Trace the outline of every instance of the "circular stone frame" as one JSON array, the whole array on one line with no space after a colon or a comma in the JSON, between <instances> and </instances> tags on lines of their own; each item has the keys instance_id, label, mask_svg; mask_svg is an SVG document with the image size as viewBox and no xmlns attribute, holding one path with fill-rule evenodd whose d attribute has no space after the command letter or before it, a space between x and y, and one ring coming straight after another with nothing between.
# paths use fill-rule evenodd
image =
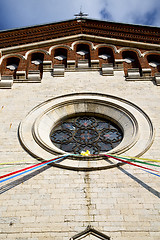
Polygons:
<instances>
[{"instance_id":1,"label":"circular stone frame","mask_svg":"<svg viewBox=\"0 0 160 240\"><path fill-rule=\"evenodd\" d=\"M101 94L87 93L79 93L75 94L72 94L56 97L42 103L33 109L20 124L19 129L19 138L24 148L33 156L42 160L52 159L58 155L66 155L67 153L55 146L50 139L50 134L53 128L61 121L71 117L79 116L83 114L94 116L102 117L112 121L120 127L123 133L123 139L119 145L113 149L107 152L107 154L124 154L131 156L140 156L145 152L146 152L153 142L154 132L152 123L148 116L138 107L132 103L126 100L113 96ZM72 156L60 162L52 164L60 167L77 170L90 170L103 169L117 166L117 161L111 163L107 162L105 158L92 156L85 157L79 156Z\"/></svg>"}]
</instances>

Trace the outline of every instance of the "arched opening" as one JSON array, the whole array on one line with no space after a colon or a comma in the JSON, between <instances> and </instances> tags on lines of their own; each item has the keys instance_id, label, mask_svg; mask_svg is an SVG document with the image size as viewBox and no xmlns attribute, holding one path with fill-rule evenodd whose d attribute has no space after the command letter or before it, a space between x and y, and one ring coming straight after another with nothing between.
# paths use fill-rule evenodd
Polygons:
<instances>
[{"instance_id":1,"label":"arched opening","mask_svg":"<svg viewBox=\"0 0 160 240\"><path fill-rule=\"evenodd\" d=\"M137 72L137 78L139 74L139 76L142 76L142 71L138 58L136 53L132 51L123 51L122 55L124 62L124 68L125 76L129 76L130 73L136 76L135 72L136 74Z\"/></svg>"},{"instance_id":2,"label":"arched opening","mask_svg":"<svg viewBox=\"0 0 160 240\"><path fill-rule=\"evenodd\" d=\"M43 63L44 55L43 53L37 52L36 53L32 53L31 58L31 62L36 65L41 65L39 64Z\"/></svg>"},{"instance_id":3,"label":"arched opening","mask_svg":"<svg viewBox=\"0 0 160 240\"><path fill-rule=\"evenodd\" d=\"M66 67L64 68L67 68L67 49L63 48L57 48L56 50L55 48L54 57L54 64L62 64Z\"/></svg>"},{"instance_id":4,"label":"arched opening","mask_svg":"<svg viewBox=\"0 0 160 240\"><path fill-rule=\"evenodd\" d=\"M147 60L150 67L152 71L152 75L154 75L156 73L160 72L160 55L152 54L151 54L147 56Z\"/></svg>"},{"instance_id":5,"label":"arched opening","mask_svg":"<svg viewBox=\"0 0 160 240\"><path fill-rule=\"evenodd\" d=\"M114 57L113 52L111 48L104 47L100 47L98 50L98 56L100 60L100 68L104 63L107 64L113 64L114 67Z\"/></svg>"},{"instance_id":6,"label":"arched opening","mask_svg":"<svg viewBox=\"0 0 160 240\"><path fill-rule=\"evenodd\" d=\"M90 49L88 45L86 44L78 44L76 48L76 59L77 57L76 66L79 67L91 67L90 53Z\"/></svg>"},{"instance_id":7,"label":"arched opening","mask_svg":"<svg viewBox=\"0 0 160 240\"><path fill-rule=\"evenodd\" d=\"M32 52L31 58L32 70L39 70L40 74L40 78L42 79L43 71L43 66L44 54L40 52L34 52L33 54Z\"/></svg>"},{"instance_id":8,"label":"arched opening","mask_svg":"<svg viewBox=\"0 0 160 240\"><path fill-rule=\"evenodd\" d=\"M4 70L5 75L13 75L14 80L16 77L16 72L19 65L20 59L16 57L10 57L6 59L6 67L5 72Z\"/></svg>"}]
</instances>

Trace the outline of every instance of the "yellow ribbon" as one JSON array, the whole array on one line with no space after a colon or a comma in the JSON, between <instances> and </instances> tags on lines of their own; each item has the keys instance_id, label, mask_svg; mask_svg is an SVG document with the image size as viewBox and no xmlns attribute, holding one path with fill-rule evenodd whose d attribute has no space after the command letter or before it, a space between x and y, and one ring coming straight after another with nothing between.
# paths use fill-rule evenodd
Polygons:
<instances>
[{"instance_id":1,"label":"yellow ribbon","mask_svg":"<svg viewBox=\"0 0 160 240\"><path fill-rule=\"evenodd\" d=\"M147 161L160 162L160 160L157 160L145 158L141 158L128 156L116 155L109 154L109 155L117 157L129 158L135 160L142 160Z\"/></svg>"},{"instance_id":2,"label":"yellow ribbon","mask_svg":"<svg viewBox=\"0 0 160 240\"><path fill-rule=\"evenodd\" d=\"M14 163L24 163L24 161L27 165L28 164L26 161L27 160L22 161L19 162L19 161L8 162L4 163L0 163L0 165L10 165ZM30 164L31 164L33 163L28 163Z\"/></svg>"},{"instance_id":3,"label":"yellow ribbon","mask_svg":"<svg viewBox=\"0 0 160 240\"><path fill-rule=\"evenodd\" d=\"M82 151L81 154L83 156L89 156L90 155L90 151L88 149L86 152Z\"/></svg>"},{"instance_id":4,"label":"yellow ribbon","mask_svg":"<svg viewBox=\"0 0 160 240\"><path fill-rule=\"evenodd\" d=\"M109 155L117 157L121 157L133 159L134 161L134 159L147 161L160 162L160 160L157 160L145 158L140 158L128 156L117 155L109 154ZM21 163L25 162L26 164L29 164L27 163L26 162L28 160L23 160L21 161L16 161L10 162L0 163L0 165L9 165L15 163ZM90 155L90 151L88 149L86 152L82 151L81 154L83 156L89 156ZM40 159L42 158L38 158L36 159Z\"/></svg>"}]
</instances>

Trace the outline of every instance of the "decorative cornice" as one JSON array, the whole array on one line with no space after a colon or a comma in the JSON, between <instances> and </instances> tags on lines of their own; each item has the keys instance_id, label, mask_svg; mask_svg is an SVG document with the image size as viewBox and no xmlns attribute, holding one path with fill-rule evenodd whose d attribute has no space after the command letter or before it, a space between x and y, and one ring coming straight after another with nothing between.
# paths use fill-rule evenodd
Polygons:
<instances>
[{"instance_id":1,"label":"decorative cornice","mask_svg":"<svg viewBox=\"0 0 160 240\"><path fill-rule=\"evenodd\" d=\"M80 34L84 34L92 36L96 36L108 38L113 39L118 39L122 40L124 39L128 41L133 41L146 43L159 44L160 42L160 28L143 26L124 24L87 19L81 21L75 20L71 20L63 22L55 23L44 25L12 30L0 32L0 49L14 46L41 42L75 35Z\"/></svg>"},{"instance_id":2,"label":"decorative cornice","mask_svg":"<svg viewBox=\"0 0 160 240\"><path fill-rule=\"evenodd\" d=\"M1 56L12 53L16 53L21 51L25 51L34 49L38 49L49 46L50 47L57 44L63 44L69 42L73 42L79 40L93 41L94 42L106 44L111 44L117 46L138 48L147 50L151 50L160 51L160 45L158 44L152 44L139 42L124 40L120 39L110 38L98 36L89 35L85 34L76 34L78 35L66 36L68 37L63 37L56 39L48 40L34 43L26 44L10 47L0 49Z\"/></svg>"}]
</instances>

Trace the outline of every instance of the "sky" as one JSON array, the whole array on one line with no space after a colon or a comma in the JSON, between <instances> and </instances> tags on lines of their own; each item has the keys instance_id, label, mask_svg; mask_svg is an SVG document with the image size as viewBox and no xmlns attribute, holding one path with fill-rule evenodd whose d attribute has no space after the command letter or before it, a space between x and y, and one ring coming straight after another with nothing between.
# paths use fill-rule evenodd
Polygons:
<instances>
[{"instance_id":1,"label":"sky","mask_svg":"<svg viewBox=\"0 0 160 240\"><path fill-rule=\"evenodd\" d=\"M79 13L81 8L83 13L88 13L88 17L94 19L110 21L125 23L145 25L156 26L160 27L160 0L0 0L0 30L3 30L24 27L49 23L66 20L74 18L74 14Z\"/></svg>"}]
</instances>

